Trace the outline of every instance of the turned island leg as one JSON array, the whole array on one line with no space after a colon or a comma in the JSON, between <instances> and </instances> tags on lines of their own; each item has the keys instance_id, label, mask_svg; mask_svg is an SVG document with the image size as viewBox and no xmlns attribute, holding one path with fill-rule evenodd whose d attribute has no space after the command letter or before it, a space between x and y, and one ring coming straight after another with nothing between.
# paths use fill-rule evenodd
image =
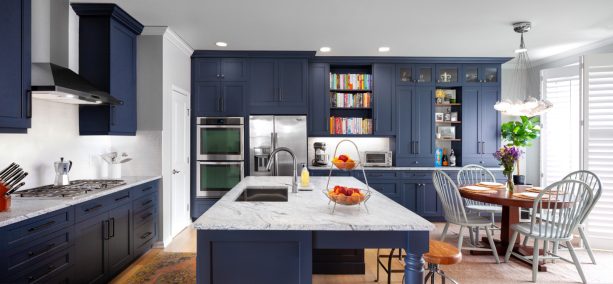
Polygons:
<instances>
[{"instance_id":1,"label":"turned island leg","mask_svg":"<svg viewBox=\"0 0 613 284\"><path fill-rule=\"evenodd\" d=\"M415 284L424 282L424 262L422 256L423 254L428 252L429 248L429 231L412 231L407 233L407 240L405 248L407 253L405 259L405 273L404 284Z\"/></svg>"}]
</instances>

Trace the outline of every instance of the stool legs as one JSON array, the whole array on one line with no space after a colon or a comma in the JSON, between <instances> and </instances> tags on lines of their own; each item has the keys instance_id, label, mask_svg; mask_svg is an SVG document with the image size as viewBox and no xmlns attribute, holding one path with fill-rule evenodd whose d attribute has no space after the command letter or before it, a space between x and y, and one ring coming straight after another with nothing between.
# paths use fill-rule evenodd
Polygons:
<instances>
[{"instance_id":1,"label":"stool legs","mask_svg":"<svg viewBox=\"0 0 613 284\"><path fill-rule=\"evenodd\" d=\"M428 267L428 271L429 271L424 280L424 283L428 283L428 279L430 284L434 284L435 276L437 274L441 277L442 281L442 283L446 283L446 279L455 284L459 284L455 280L445 274L444 271L440 270L437 264L430 264L429 262Z\"/></svg>"}]
</instances>

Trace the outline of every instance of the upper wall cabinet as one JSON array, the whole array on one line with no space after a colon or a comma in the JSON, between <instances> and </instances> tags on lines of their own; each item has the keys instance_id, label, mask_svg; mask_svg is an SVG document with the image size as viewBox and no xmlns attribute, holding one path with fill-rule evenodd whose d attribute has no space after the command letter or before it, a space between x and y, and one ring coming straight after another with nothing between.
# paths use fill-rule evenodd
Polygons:
<instances>
[{"instance_id":1,"label":"upper wall cabinet","mask_svg":"<svg viewBox=\"0 0 613 284\"><path fill-rule=\"evenodd\" d=\"M79 110L80 135L135 135L137 129L136 68L136 36L142 32L143 26L118 6L114 4L90 4L72 3L72 7L79 16L79 71L80 75L101 89L109 92L111 96L123 101L123 105L113 106L90 106L80 105Z\"/></svg>"},{"instance_id":2,"label":"upper wall cabinet","mask_svg":"<svg viewBox=\"0 0 613 284\"><path fill-rule=\"evenodd\" d=\"M306 59L256 58L258 59L250 59L249 66L250 85L249 83L250 111L253 114L307 114L308 63Z\"/></svg>"},{"instance_id":3,"label":"upper wall cabinet","mask_svg":"<svg viewBox=\"0 0 613 284\"><path fill-rule=\"evenodd\" d=\"M31 4L30 0L4 0L0 2L0 18L3 20L0 29L3 39L0 43L0 84L0 133L25 133L31 124L31 94L30 90L31 66L31 27Z\"/></svg>"},{"instance_id":4,"label":"upper wall cabinet","mask_svg":"<svg viewBox=\"0 0 613 284\"><path fill-rule=\"evenodd\" d=\"M247 60L240 58L195 58L193 61L195 74L194 81L248 81L248 73Z\"/></svg>"},{"instance_id":5,"label":"upper wall cabinet","mask_svg":"<svg viewBox=\"0 0 613 284\"><path fill-rule=\"evenodd\" d=\"M330 110L329 106L330 102L328 94L329 90L329 78L330 68L328 63L314 63L309 65L309 94L308 98L309 102L308 123L309 135L314 136L326 136L330 134L330 124L329 122Z\"/></svg>"},{"instance_id":6,"label":"upper wall cabinet","mask_svg":"<svg viewBox=\"0 0 613 284\"><path fill-rule=\"evenodd\" d=\"M434 85L434 73L435 69L433 64L403 64L396 66L396 85Z\"/></svg>"},{"instance_id":7,"label":"upper wall cabinet","mask_svg":"<svg viewBox=\"0 0 613 284\"><path fill-rule=\"evenodd\" d=\"M492 64L464 64L462 70L463 68L463 84L469 86L490 85L494 86L500 84L501 78L500 65Z\"/></svg>"},{"instance_id":8,"label":"upper wall cabinet","mask_svg":"<svg viewBox=\"0 0 613 284\"><path fill-rule=\"evenodd\" d=\"M461 64L436 64L435 81L438 86L456 86L461 84L461 77L460 79L461 71Z\"/></svg>"},{"instance_id":9,"label":"upper wall cabinet","mask_svg":"<svg viewBox=\"0 0 613 284\"><path fill-rule=\"evenodd\" d=\"M395 64L373 64L373 81L374 112L374 133L377 135L395 135L396 119L394 88L394 84Z\"/></svg>"}]
</instances>

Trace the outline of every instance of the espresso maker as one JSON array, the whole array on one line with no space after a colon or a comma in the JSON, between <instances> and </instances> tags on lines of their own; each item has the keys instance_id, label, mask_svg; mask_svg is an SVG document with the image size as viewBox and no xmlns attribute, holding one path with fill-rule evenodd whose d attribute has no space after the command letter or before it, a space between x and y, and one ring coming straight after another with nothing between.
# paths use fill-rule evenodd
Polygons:
<instances>
[{"instance_id":1,"label":"espresso maker","mask_svg":"<svg viewBox=\"0 0 613 284\"><path fill-rule=\"evenodd\" d=\"M69 185L70 183L69 179L68 174L71 169L72 165L72 161L69 161L65 162L63 157L58 161L54 162L54 167L56 174L54 185L57 186L62 186Z\"/></svg>"},{"instance_id":2,"label":"espresso maker","mask_svg":"<svg viewBox=\"0 0 613 284\"><path fill-rule=\"evenodd\" d=\"M329 162L329 156L326 152L326 143L324 142L315 142L313 145L315 150L314 155L314 160L312 161L312 165L315 166L327 166Z\"/></svg>"}]
</instances>

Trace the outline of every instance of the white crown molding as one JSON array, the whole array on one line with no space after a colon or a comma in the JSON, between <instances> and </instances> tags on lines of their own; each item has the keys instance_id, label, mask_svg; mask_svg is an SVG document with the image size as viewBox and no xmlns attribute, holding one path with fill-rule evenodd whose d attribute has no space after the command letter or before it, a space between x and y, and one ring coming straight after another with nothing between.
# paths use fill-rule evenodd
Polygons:
<instances>
[{"instance_id":1,"label":"white crown molding","mask_svg":"<svg viewBox=\"0 0 613 284\"><path fill-rule=\"evenodd\" d=\"M192 55L194 51L192 47L175 32L169 27L165 26L145 26L141 35L144 36L162 36L188 56Z\"/></svg>"},{"instance_id":2,"label":"white crown molding","mask_svg":"<svg viewBox=\"0 0 613 284\"><path fill-rule=\"evenodd\" d=\"M613 37L612 37L584 45L571 50L560 53L534 61L532 63L532 67L536 67L553 62L566 59L573 56L579 57L593 50L610 45L613 45Z\"/></svg>"}]
</instances>

